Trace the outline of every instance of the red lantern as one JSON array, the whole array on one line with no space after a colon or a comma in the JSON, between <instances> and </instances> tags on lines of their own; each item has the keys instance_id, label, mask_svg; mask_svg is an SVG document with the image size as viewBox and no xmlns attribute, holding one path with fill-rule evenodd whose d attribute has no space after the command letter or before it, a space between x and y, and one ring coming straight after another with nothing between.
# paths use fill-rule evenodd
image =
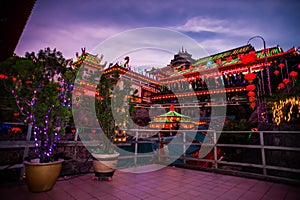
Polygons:
<instances>
[{"instance_id":1,"label":"red lantern","mask_svg":"<svg viewBox=\"0 0 300 200\"><path fill-rule=\"evenodd\" d=\"M253 84L249 85L246 87L247 92L248 91L255 90L256 88L257 87Z\"/></svg>"},{"instance_id":2,"label":"red lantern","mask_svg":"<svg viewBox=\"0 0 300 200\"><path fill-rule=\"evenodd\" d=\"M14 113L13 114L14 117L17 117L21 114L18 112Z\"/></svg>"},{"instance_id":3,"label":"red lantern","mask_svg":"<svg viewBox=\"0 0 300 200\"><path fill-rule=\"evenodd\" d=\"M8 76L4 74L0 74L0 79L7 79L8 77Z\"/></svg>"},{"instance_id":4,"label":"red lantern","mask_svg":"<svg viewBox=\"0 0 300 200\"><path fill-rule=\"evenodd\" d=\"M250 82L250 83L256 78L256 74L254 73L250 73L246 74L244 78L246 78L244 79Z\"/></svg>"},{"instance_id":5,"label":"red lantern","mask_svg":"<svg viewBox=\"0 0 300 200\"><path fill-rule=\"evenodd\" d=\"M254 97L255 96L255 92L251 91L250 92L249 91L247 95L250 97Z\"/></svg>"},{"instance_id":6,"label":"red lantern","mask_svg":"<svg viewBox=\"0 0 300 200\"><path fill-rule=\"evenodd\" d=\"M300 69L300 64L298 64L298 69Z\"/></svg>"},{"instance_id":7,"label":"red lantern","mask_svg":"<svg viewBox=\"0 0 300 200\"><path fill-rule=\"evenodd\" d=\"M250 103L251 102L255 101L256 98L252 96L250 97L249 98Z\"/></svg>"},{"instance_id":8,"label":"red lantern","mask_svg":"<svg viewBox=\"0 0 300 200\"><path fill-rule=\"evenodd\" d=\"M251 51L250 53L242 55L241 58L242 63L246 65L249 63L255 62L257 59L257 57L255 51Z\"/></svg>"},{"instance_id":9,"label":"red lantern","mask_svg":"<svg viewBox=\"0 0 300 200\"><path fill-rule=\"evenodd\" d=\"M255 102L251 102L250 106L253 110L256 106L256 103Z\"/></svg>"},{"instance_id":10,"label":"red lantern","mask_svg":"<svg viewBox=\"0 0 300 200\"><path fill-rule=\"evenodd\" d=\"M293 70L290 74L290 76L294 78L295 77L298 75L298 72L294 71Z\"/></svg>"},{"instance_id":11,"label":"red lantern","mask_svg":"<svg viewBox=\"0 0 300 200\"><path fill-rule=\"evenodd\" d=\"M287 84L291 81L287 78L285 79L283 79L283 83Z\"/></svg>"},{"instance_id":12,"label":"red lantern","mask_svg":"<svg viewBox=\"0 0 300 200\"><path fill-rule=\"evenodd\" d=\"M277 66L281 69L286 66L284 65L286 64L281 63Z\"/></svg>"},{"instance_id":13,"label":"red lantern","mask_svg":"<svg viewBox=\"0 0 300 200\"><path fill-rule=\"evenodd\" d=\"M277 77L280 72L277 70L275 70L274 73Z\"/></svg>"},{"instance_id":14,"label":"red lantern","mask_svg":"<svg viewBox=\"0 0 300 200\"><path fill-rule=\"evenodd\" d=\"M285 86L285 84L283 83L279 83L278 86L278 90L283 89Z\"/></svg>"}]
</instances>

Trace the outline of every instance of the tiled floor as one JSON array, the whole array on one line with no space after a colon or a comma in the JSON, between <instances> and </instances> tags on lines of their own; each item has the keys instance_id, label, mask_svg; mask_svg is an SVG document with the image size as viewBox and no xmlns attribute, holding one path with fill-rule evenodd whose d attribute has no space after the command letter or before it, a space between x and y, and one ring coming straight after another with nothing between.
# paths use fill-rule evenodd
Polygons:
<instances>
[{"instance_id":1,"label":"tiled floor","mask_svg":"<svg viewBox=\"0 0 300 200\"><path fill-rule=\"evenodd\" d=\"M184 199L194 199L207 200L216 199L233 200L237 199L254 200L272 200L283 199L290 200L295 199L300 199L300 186L288 185L257 180L225 175L186 169L170 167L166 167L157 171L142 173L132 173L121 171L116 172L111 182L93 180L93 174L88 174L72 177L60 178L52 190L47 192L39 193L30 193L25 183L20 183L16 185L9 185L0 187L0 199L5 200L12 200L16 199L21 200L26 199L33 200L37 199L40 200L63 200L76 199L84 200L101 199L106 200L122 199L127 200L146 199L144 200L169 199L175 200Z\"/></svg>"}]
</instances>

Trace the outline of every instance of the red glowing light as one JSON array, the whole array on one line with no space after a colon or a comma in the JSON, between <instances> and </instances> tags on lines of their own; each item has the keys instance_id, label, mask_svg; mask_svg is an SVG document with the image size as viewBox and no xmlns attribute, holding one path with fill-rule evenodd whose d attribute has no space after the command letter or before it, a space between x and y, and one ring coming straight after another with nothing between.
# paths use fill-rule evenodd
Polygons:
<instances>
[{"instance_id":1,"label":"red glowing light","mask_svg":"<svg viewBox=\"0 0 300 200\"><path fill-rule=\"evenodd\" d=\"M255 92L251 91L250 92L249 91L247 95L250 97L254 97L255 96Z\"/></svg>"},{"instance_id":2,"label":"red glowing light","mask_svg":"<svg viewBox=\"0 0 300 200\"><path fill-rule=\"evenodd\" d=\"M250 106L253 110L256 106L256 103L254 102L253 101L250 105Z\"/></svg>"},{"instance_id":3,"label":"red glowing light","mask_svg":"<svg viewBox=\"0 0 300 200\"><path fill-rule=\"evenodd\" d=\"M250 53L242 55L241 58L242 63L246 65L249 63L255 62L257 59L257 57L255 51L251 51Z\"/></svg>"},{"instance_id":4,"label":"red glowing light","mask_svg":"<svg viewBox=\"0 0 300 200\"><path fill-rule=\"evenodd\" d=\"M286 66L284 65L286 64L281 63L277 66L281 69Z\"/></svg>"},{"instance_id":5,"label":"red glowing light","mask_svg":"<svg viewBox=\"0 0 300 200\"><path fill-rule=\"evenodd\" d=\"M275 70L274 73L277 77L280 72L277 70Z\"/></svg>"},{"instance_id":6,"label":"red glowing light","mask_svg":"<svg viewBox=\"0 0 300 200\"><path fill-rule=\"evenodd\" d=\"M9 77L4 74L0 74L0 79L7 79Z\"/></svg>"},{"instance_id":7,"label":"red glowing light","mask_svg":"<svg viewBox=\"0 0 300 200\"><path fill-rule=\"evenodd\" d=\"M278 87L279 90L284 88L285 86L285 84L284 83L280 83L279 82Z\"/></svg>"},{"instance_id":8,"label":"red glowing light","mask_svg":"<svg viewBox=\"0 0 300 200\"><path fill-rule=\"evenodd\" d=\"M298 72L294 71L293 70L290 74L291 77L295 77L298 76Z\"/></svg>"},{"instance_id":9,"label":"red glowing light","mask_svg":"<svg viewBox=\"0 0 300 200\"><path fill-rule=\"evenodd\" d=\"M247 92L248 91L255 90L256 88L257 87L253 84L249 85L246 87Z\"/></svg>"},{"instance_id":10,"label":"red glowing light","mask_svg":"<svg viewBox=\"0 0 300 200\"><path fill-rule=\"evenodd\" d=\"M174 111L174 105L171 105L170 107L170 111Z\"/></svg>"},{"instance_id":11,"label":"red glowing light","mask_svg":"<svg viewBox=\"0 0 300 200\"><path fill-rule=\"evenodd\" d=\"M283 83L287 84L291 81L287 78L285 78L284 80L283 78Z\"/></svg>"},{"instance_id":12,"label":"red glowing light","mask_svg":"<svg viewBox=\"0 0 300 200\"><path fill-rule=\"evenodd\" d=\"M256 78L256 74L254 73L249 73L247 74L246 74L244 78L246 78L244 79L248 81L251 82Z\"/></svg>"},{"instance_id":13,"label":"red glowing light","mask_svg":"<svg viewBox=\"0 0 300 200\"><path fill-rule=\"evenodd\" d=\"M252 96L250 96L249 99L250 103L251 102L255 101L256 98Z\"/></svg>"},{"instance_id":14,"label":"red glowing light","mask_svg":"<svg viewBox=\"0 0 300 200\"><path fill-rule=\"evenodd\" d=\"M14 113L13 114L14 117L17 117L21 114L18 112Z\"/></svg>"}]
</instances>

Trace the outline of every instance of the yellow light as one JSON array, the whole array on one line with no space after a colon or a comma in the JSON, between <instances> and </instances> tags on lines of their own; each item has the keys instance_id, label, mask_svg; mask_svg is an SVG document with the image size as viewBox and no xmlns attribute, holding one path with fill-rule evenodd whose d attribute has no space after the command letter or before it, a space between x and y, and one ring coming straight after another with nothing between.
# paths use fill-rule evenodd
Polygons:
<instances>
[{"instance_id":1,"label":"yellow light","mask_svg":"<svg viewBox=\"0 0 300 200\"><path fill-rule=\"evenodd\" d=\"M289 122L291 119L294 107L297 107L299 114L300 112L300 107L299 103L300 97L292 97L284 100L280 100L278 104L278 102L274 102L272 107L273 113L274 122L278 125L283 121ZM287 110L287 109L289 105L289 110Z\"/></svg>"}]
</instances>

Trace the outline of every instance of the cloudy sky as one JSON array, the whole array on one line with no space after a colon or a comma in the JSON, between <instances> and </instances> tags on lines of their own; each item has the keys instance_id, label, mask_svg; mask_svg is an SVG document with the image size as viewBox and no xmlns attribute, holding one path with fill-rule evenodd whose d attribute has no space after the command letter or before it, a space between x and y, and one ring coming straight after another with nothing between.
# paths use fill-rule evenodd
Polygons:
<instances>
[{"instance_id":1,"label":"cloudy sky","mask_svg":"<svg viewBox=\"0 0 300 200\"><path fill-rule=\"evenodd\" d=\"M126 50L131 51L131 62L139 60L143 57L152 59L154 65L154 60L159 60L160 64L168 64L174 52L178 52L182 46L192 53L194 58L198 58L204 55L175 36L167 37L168 33L164 30L177 31L183 36L193 40L208 54L213 54L241 46L246 44L251 37L257 35L261 36L265 39L267 47L279 45L286 51L294 46L300 46L299 22L300 16L300 0L253 0L249 1L231 0L224 1L220 0L137 0L54 0L45 1L38 0L29 19L15 51L17 55L23 56L28 51L37 51L46 47L57 48L67 58L75 58L75 52L81 52L81 47L86 47L87 51L102 54L106 57L104 47L114 50L127 47ZM116 36L121 36L125 33L137 33L130 30L143 28L144 27L154 27L163 28L162 32L155 32L155 42L142 32L130 35L130 37L105 44L105 42L110 41ZM263 45L261 39L255 38L249 42L257 49L261 49ZM149 47L140 41L145 40L159 44ZM130 47L134 42L139 42L137 46ZM143 65L142 61L138 61L136 65ZM121 58L126 52L117 56ZM152 61L143 61L147 64ZM135 51L140 48L144 50ZM148 28L143 31L147 32Z\"/></svg>"}]
</instances>

